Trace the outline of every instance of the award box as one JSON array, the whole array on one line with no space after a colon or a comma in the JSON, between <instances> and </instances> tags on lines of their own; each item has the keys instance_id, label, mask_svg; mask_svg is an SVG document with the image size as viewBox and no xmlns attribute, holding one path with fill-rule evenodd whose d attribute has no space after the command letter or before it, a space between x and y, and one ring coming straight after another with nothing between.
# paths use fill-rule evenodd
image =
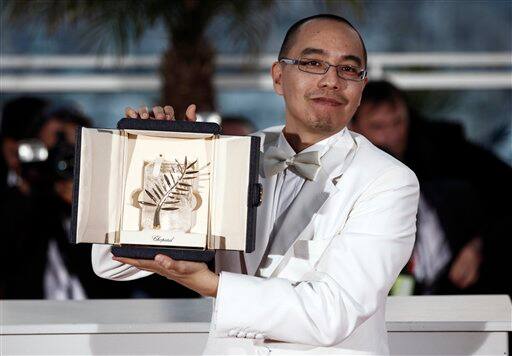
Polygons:
<instances>
[{"instance_id":1,"label":"award box","mask_svg":"<svg viewBox=\"0 0 512 356\"><path fill-rule=\"evenodd\" d=\"M253 252L255 244L256 210L261 201L261 186L258 181L260 138L250 136L222 136L220 126L213 123L179 121L126 119L119 120L116 129L80 128L77 133L71 230L71 243L87 243L110 244L115 256L149 259L160 253L182 260L207 261L212 259L216 250L232 250Z\"/></svg>"}]
</instances>

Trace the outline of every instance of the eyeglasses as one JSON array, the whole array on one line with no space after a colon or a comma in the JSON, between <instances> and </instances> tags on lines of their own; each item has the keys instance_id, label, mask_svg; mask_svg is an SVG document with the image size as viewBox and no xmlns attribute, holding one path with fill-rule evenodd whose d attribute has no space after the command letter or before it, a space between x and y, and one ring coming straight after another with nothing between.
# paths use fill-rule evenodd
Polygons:
<instances>
[{"instance_id":1,"label":"eyeglasses","mask_svg":"<svg viewBox=\"0 0 512 356\"><path fill-rule=\"evenodd\" d=\"M278 61L288 64L298 65L298 69L302 71L307 73L323 75L331 68L329 67L335 67L338 77L348 80L355 81L359 82L365 79L367 75L367 71L350 65L345 64L333 65L327 62L321 60L310 58L305 58L293 59L283 58Z\"/></svg>"}]
</instances>

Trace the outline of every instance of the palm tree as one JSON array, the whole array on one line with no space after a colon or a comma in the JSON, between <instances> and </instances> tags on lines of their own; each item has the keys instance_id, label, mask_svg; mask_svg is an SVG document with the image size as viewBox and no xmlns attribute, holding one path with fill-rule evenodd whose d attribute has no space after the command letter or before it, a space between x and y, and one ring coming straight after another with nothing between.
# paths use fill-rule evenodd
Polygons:
<instances>
[{"instance_id":1,"label":"palm tree","mask_svg":"<svg viewBox=\"0 0 512 356\"><path fill-rule=\"evenodd\" d=\"M2 0L2 15L12 24L43 22L50 33L65 24L87 29L81 34L84 41L93 41L101 52L115 42L119 54L124 54L131 43L138 41L149 27L162 23L169 34L167 48L163 55L160 71L162 78L161 99L163 103L172 103L177 113L177 117L183 117L187 104L195 102L201 110L215 111L215 100L213 82L215 50L207 33L215 24L236 42L248 45L249 48L256 49L270 26L268 15L274 4L274 0L86 0ZM223 24L215 22L222 18Z\"/></svg>"}]
</instances>

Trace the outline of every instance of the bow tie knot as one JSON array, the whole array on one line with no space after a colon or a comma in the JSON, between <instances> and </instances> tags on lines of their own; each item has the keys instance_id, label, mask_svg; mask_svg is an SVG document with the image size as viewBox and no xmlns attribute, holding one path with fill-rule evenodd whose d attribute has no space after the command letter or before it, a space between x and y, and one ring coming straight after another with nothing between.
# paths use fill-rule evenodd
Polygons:
<instances>
[{"instance_id":1,"label":"bow tie knot","mask_svg":"<svg viewBox=\"0 0 512 356\"><path fill-rule=\"evenodd\" d=\"M291 156L281 149L274 147L270 147L264 155L263 166L265 174L268 177L281 172L288 168L297 174L307 179L314 181L320 169L320 153L316 151L299 153Z\"/></svg>"}]
</instances>

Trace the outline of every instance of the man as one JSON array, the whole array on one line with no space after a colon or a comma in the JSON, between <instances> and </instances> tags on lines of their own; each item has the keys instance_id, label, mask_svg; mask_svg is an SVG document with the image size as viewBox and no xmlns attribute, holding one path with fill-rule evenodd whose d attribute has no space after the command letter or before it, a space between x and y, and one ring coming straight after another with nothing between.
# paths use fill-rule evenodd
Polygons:
<instances>
[{"instance_id":1,"label":"man","mask_svg":"<svg viewBox=\"0 0 512 356\"><path fill-rule=\"evenodd\" d=\"M211 334L206 352L215 354L294 353L365 353L384 354L388 352L384 315L386 296L396 277L409 258L413 246L418 194L418 184L414 174L401 163L376 148L361 136L349 132L345 127L358 106L366 80L366 51L360 35L345 19L331 15L318 15L298 22L289 29L282 46L278 61L273 64L271 72L276 93L283 96L286 104L286 127L273 127L261 132L263 159L260 181L265 192L263 203L258 212L256 250L250 254L226 251L216 255L218 275L208 270L204 264L173 260L158 254L153 262L112 257L108 247L94 246L92 259L95 270L101 276L116 279L136 278L155 272L174 280L204 295L216 297ZM172 118L172 108L154 108L156 119ZM187 119L194 119L195 105L187 110ZM134 118L140 117L133 109L127 109L127 115ZM312 162L306 166L295 163L306 161ZM149 117L147 111L142 111L141 117Z\"/></svg>"},{"instance_id":2,"label":"man","mask_svg":"<svg viewBox=\"0 0 512 356\"><path fill-rule=\"evenodd\" d=\"M0 268L10 271L4 274L0 280L0 299L34 299L43 297L43 277L44 255L39 251L46 251L46 242L44 238L39 238L42 220L37 213L35 198L31 191L29 183L22 176L23 167L18 154L19 143L25 139L31 138L29 130L42 115L49 104L46 100L36 97L19 97L6 102L3 108L0 135L0 141L2 152L0 159L0 224L2 224L2 248L0 252ZM31 261L30 266L16 268L12 268L14 261L19 261L22 250L25 257ZM30 248L27 247L30 240ZM28 225L27 221L32 221Z\"/></svg>"},{"instance_id":3,"label":"man","mask_svg":"<svg viewBox=\"0 0 512 356\"><path fill-rule=\"evenodd\" d=\"M507 285L495 279L504 266L498 267L499 263L506 260L506 256L500 257L499 239L506 235L510 228L506 228L504 222L511 219L509 200L512 170L490 153L466 140L459 125L443 121L430 122L422 118L409 107L405 94L387 81L369 82L363 93L361 104L351 123L351 128L363 135L376 145L386 150L406 164L417 174L422 187L418 218L418 234L410 266L417 283L415 293L426 294L497 293L507 293Z\"/></svg>"},{"instance_id":4,"label":"man","mask_svg":"<svg viewBox=\"0 0 512 356\"><path fill-rule=\"evenodd\" d=\"M50 103L45 100L37 97L20 97L5 102L2 112L0 131L0 142L2 150L0 160L0 194L4 194L8 188L16 186L26 194L27 188L20 179L21 167L18 156L18 149L19 141L30 137L30 129L40 118Z\"/></svg>"},{"instance_id":5,"label":"man","mask_svg":"<svg viewBox=\"0 0 512 356\"><path fill-rule=\"evenodd\" d=\"M2 299L73 299L119 297L127 296L129 293L119 294L124 288L106 280L98 280L89 265L91 247L87 246L71 246L68 241L69 219L71 207L72 181L75 137L74 133L77 126L89 126L89 120L75 108L61 108L53 111L45 101L35 98L20 98L6 105L5 118L12 120L3 127L23 129L23 138L29 138L45 146L48 151L47 159L42 162L20 162L17 149L10 153L9 163L17 163L10 166L17 179L12 181L17 185L9 187L0 200L0 224L3 228L0 267L9 271L2 276L0 287ZM14 262L23 259L30 260L30 263L13 268ZM14 143L16 148L23 140ZM19 110L17 116L15 109Z\"/></svg>"},{"instance_id":6,"label":"man","mask_svg":"<svg viewBox=\"0 0 512 356\"><path fill-rule=\"evenodd\" d=\"M242 116L236 115L232 116L228 115L223 117L221 122L222 132L225 135L238 135L242 136L249 135L257 131L252 122L248 119Z\"/></svg>"}]
</instances>

